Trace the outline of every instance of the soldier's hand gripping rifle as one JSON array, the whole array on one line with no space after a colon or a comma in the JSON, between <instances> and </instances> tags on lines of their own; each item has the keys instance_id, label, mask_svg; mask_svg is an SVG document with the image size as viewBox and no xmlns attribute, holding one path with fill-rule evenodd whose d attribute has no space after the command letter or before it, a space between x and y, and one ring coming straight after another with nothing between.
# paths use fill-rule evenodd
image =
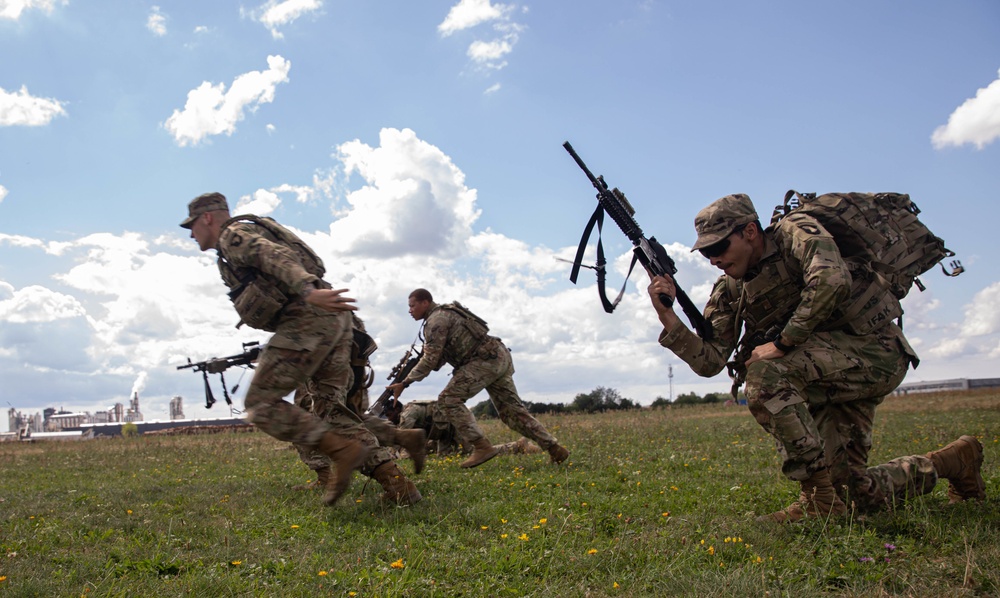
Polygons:
<instances>
[{"instance_id":1,"label":"soldier's hand gripping rifle","mask_svg":"<svg viewBox=\"0 0 1000 598\"><path fill-rule=\"evenodd\" d=\"M400 360L392 369L387 377L391 385L402 382L419 361L423 353L415 349L415 344L408 349ZM392 390L386 389L370 407L367 412L381 418L389 410L395 409L398 405L398 400L394 398ZM389 401L392 400L393 405L390 408Z\"/></svg>"},{"instance_id":2,"label":"soldier's hand gripping rifle","mask_svg":"<svg viewBox=\"0 0 1000 598\"><path fill-rule=\"evenodd\" d=\"M225 400L228 405L232 406L232 402L224 377L224 371L234 366L244 366L254 370L254 363L257 359L261 351L258 340L245 343L242 343L243 353L231 356L214 358L200 362L191 362L189 357L187 365L177 366L178 370L191 368L196 372L202 372L204 382L206 402L206 408L210 408L216 402L208 378L208 374L219 374L222 385ZM238 389L239 384L233 387L233 393Z\"/></svg>"},{"instance_id":3,"label":"soldier's hand gripping rifle","mask_svg":"<svg viewBox=\"0 0 1000 598\"><path fill-rule=\"evenodd\" d=\"M598 206L585 228L573 265L570 280L575 284L590 235L596 223L598 231L596 274L601 301L607 313L612 313L624 294L625 286L613 302L608 300L605 290L605 256L600 237L604 214L607 213L634 245L632 261L626 279L626 283L637 260L654 275L668 275L673 278L677 270L675 264L655 237L646 238L634 217L635 211L622 192L615 188L610 190L602 176L595 177L567 140L563 146L587 176L597 191ZM705 340L712 340L712 329L699 309L694 304L674 279L676 298L698 335ZM660 293L659 300L669 308L673 302L669 296Z\"/></svg>"}]
</instances>

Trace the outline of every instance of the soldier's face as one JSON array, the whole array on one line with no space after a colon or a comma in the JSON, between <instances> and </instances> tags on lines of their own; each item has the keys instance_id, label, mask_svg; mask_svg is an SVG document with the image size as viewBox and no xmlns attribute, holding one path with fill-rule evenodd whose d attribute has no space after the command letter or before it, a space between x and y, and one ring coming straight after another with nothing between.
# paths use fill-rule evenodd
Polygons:
<instances>
[{"instance_id":1,"label":"soldier's face","mask_svg":"<svg viewBox=\"0 0 1000 598\"><path fill-rule=\"evenodd\" d=\"M191 238L195 239L198 243L201 251L205 251L215 247L216 241L213 237L211 226L211 215L206 213L197 218L191 227Z\"/></svg>"},{"instance_id":2,"label":"soldier's face","mask_svg":"<svg viewBox=\"0 0 1000 598\"><path fill-rule=\"evenodd\" d=\"M745 229L739 232L734 233L728 237L729 244L722 253L709 258L712 265L722 270L728 275L737 279L743 278L751 265L753 254L753 246L748 238Z\"/></svg>"},{"instance_id":3,"label":"soldier's face","mask_svg":"<svg viewBox=\"0 0 1000 598\"><path fill-rule=\"evenodd\" d=\"M409 313L414 320L421 320L425 317L430 305L430 301L419 301L412 297L408 298Z\"/></svg>"}]
</instances>

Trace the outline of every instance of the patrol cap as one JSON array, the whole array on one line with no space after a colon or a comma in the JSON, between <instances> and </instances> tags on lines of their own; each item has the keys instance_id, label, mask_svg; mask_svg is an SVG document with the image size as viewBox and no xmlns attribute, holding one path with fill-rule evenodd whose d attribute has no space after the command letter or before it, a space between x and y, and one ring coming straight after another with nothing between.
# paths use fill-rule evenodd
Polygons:
<instances>
[{"instance_id":1,"label":"patrol cap","mask_svg":"<svg viewBox=\"0 0 1000 598\"><path fill-rule=\"evenodd\" d=\"M744 194L732 194L719 199L704 208L696 215L695 224L697 239L692 251L710 246L728 237L736 228L758 220L759 218L749 197Z\"/></svg>"},{"instance_id":2,"label":"patrol cap","mask_svg":"<svg viewBox=\"0 0 1000 598\"><path fill-rule=\"evenodd\" d=\"M179 224L183 228L190 229L197 218L204 213L220 210L229 210L225 196L217 192L212 192L203 194L195 198L188 204L189 216Z\"/></svg>"}]
</instances>

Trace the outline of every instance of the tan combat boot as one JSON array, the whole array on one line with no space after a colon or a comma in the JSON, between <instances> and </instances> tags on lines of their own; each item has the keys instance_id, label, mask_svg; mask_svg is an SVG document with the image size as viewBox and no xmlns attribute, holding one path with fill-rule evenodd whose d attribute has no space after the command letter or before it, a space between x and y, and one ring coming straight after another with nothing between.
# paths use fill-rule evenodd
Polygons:
<instances>
[{"instance_id":1,"label":"tan combat boot","mask_svg":"<svg viewBox=\"0 0 1000 598\"><path fill-rule=\"evenodd\" d=\"M372 476L385 490L381 497L383 502L390 502L400 506L408 506L420 501L422 497L413 482L409 480L393 461L389 461L380 465L372 472Z\"/></svg>"},{"instance_id":2,"label":"tan combat boot","mask_svg":"<svg viewBox=\"0 0 1000 598\"><path fill-rule=\"evenodd\" d=\"M801 490L799 499L784 509L757 518L758 521L765 522L789 523L798 521L807 517L827 517L843 515L847 513L847 507L836 493L831 481L829 469L825 469L815 473L807 480L800 482Z\"/></svg>"},{"instance_id":3,"label":"tan combat boot","mask_svg":"<svg viewBox=\"0 0 1000 598\"><path fill-rule=\"evenodd\" d=\"M353 471L361 467L368 455L370 448L358 442L336 434L328 430L317 445L316 449L330 458L336 468L336 475L330 477L326 486L326 491L322 499L325 504L332 506L349 487Z\"/></svg>"},{"instance_id":4,"label":"tan combat boot","mask_svg":"<svg viewBox=\"0 0 1000 598\"><path fill-rule=\"evenodd\" d=\"M407 451L410 458L413 462L415 474L419 474L422 470L424 466L426 457L426 432L421 429L398 429L395 433L395 442Z\"/></svg>"},{"instance_id":5,"label":"tan combat boot","mask_svg":"<svg viewBox=\"0 0 1000 598\"><path fill-rule=\"evenodd\" d=\"M295 485L291 488L294 490L311 490L317 488L325 488L329 481L332 472L330 467L329 466L316 469L315 474L317 475L317 479L304 484Z\"/></svg>"},{"instance_id":6,"label":"tan combat boot","mask_svg":"<svg viewBox=\"0 0 1000 598\"><path fill-rule=\"evenodd\" d=\"M500 452L486 437L482 437L473 443L474 450L471 456L461 463L459 467L466 468L471 468L482 464L496 456Z\"/></svg>"},{"instance_id":7,"label":"tan combat boot","mask_svg":"<svg viewBox=\"0 0 1000 598\"><path fill-rule=\"evenodd\" d=\"M569 456L569 451L563 445L555 444L550 446L548 450L552 463L557 464L563 463Z\"/></svg>"},{"instance_id":8,"label":"tan combat boot","mask_svg":"<svg viewBox=\"0 0 1000 598\"><path fill-rule=\"evenodd\" d=\"M931 460L939 477L949 480L949 488L948 493L950 503L956 503L970 499L985 500L985 484L981 474L981 469L983 461L983 446L974 436L964 435L938 451L927 452L926 457Z\"/></svg>"}]
</instances>

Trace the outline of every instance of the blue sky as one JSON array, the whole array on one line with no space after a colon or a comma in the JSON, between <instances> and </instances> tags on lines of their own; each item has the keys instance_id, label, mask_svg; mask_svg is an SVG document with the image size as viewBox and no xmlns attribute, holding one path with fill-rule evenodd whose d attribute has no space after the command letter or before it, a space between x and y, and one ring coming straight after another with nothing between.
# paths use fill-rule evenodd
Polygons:
<instances>
[{"instance_id":1,"label":"blue sky","mask_svg":"<svg viewBox=\"0 0 1000 598\"><path fill-rule=\"evenodd\" d=\"M97 411L139 392L146 418L165 417L170 396L182 395L188 416L205 415L200 378L174 369L186 359L238 353L242 341L267 339L255 330L237 330L210 252L203 254L178 226L190 198L207 191L222 191L235 210L270 215L300 231L324 257L331 282L351 288L380 347L375 363L378 385L417 333L405 307L411 288L426 286L441 300L460 300L482 315L514 351L518 385L527 401L566 401L601 384L644 404L671 392L666 367L673 364L673 394L727 390L728 378L700 379L654 341L659 330L638 275L615 315L603 314L588 270L575 287L557 256L570 258L595 201L590 185L560 145L569 139L593 171L627 193L646 232L664 242L679 265L679 280L700 305L717 273L700 256L689 254L697 209L726 193L747 192L764 218L787 190L908 192L923 210L922 217L969 269L955 280L932 271L923 278L929 289L906 298L904 328L924 360L906 381L995 376L1000 350L1000 265L988 258L1000 216L1000 4L985 1L800 3L547 0L538 3L297 0L241 3L0 0L0 404L31 413L48 406ZM629 258L627 240L611 227L604 237L616 264L609 284L620 285ZM444 382L444 373L407 391L408 398L433 397Z\"/></svg>"}]
</instances>

